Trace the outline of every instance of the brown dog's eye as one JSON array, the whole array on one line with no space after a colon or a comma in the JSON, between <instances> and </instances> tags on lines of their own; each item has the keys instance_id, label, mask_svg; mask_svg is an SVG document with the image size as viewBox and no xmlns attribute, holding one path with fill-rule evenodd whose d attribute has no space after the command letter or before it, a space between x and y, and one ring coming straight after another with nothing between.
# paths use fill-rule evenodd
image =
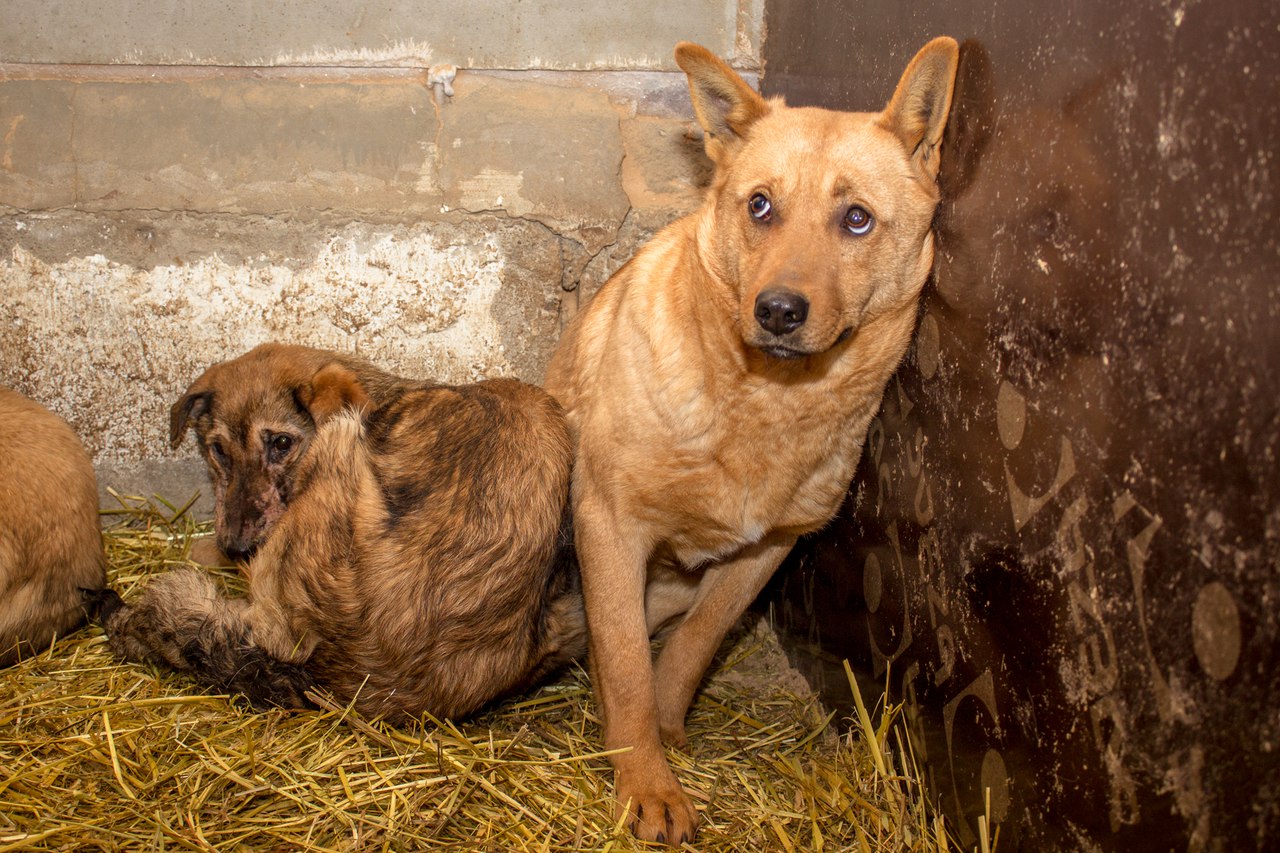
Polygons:
<instances>
[{"instance_id":1,"label":"brown dog's eye","mask_svg":"<svg viewBox=\"0 0 1280 853\"><path fill-rule=\"evenodd\" d=\"M772 207L771 203L767 197L760 193L756 193L749 199L748 204L749 211L752 217L757 220L762 222L766 222L770 220L772 212Z\"/></svg>"},{"instance_id":2,"label":"brown dog's eye","mask_svg":"<svg viewBox=\"0 0 1280 853\"><path fill-rule=\"evenodd\" d=\"M846 230L855 235L862 236L868 233L872 228L874 220L871 215L865 208L856 205L849 208L844 215L843 226Z\"/></svg>"},{"instance_id":3,"label":"brown dog's eye","mask_svg":"<svg viewBox=\"0 0 1280 853\"><path fill-rule=\"evenodd\" d=\"M290 436L286 434L276 434L269 439L268 446L268 455L270 460L274 462L280 461L287 456L294 444L294 439Z\"/></svg>"},{"instance_id":4,"label":"brown dog's eye","mask_svg":"<svg viewBox=\"0 0 1280 853\"><path fill-rule=\"evenodd\" d=\"M211 454L217 463L223 467L228 463L228 458L223 447L220 442L215 441L209 447Z\"/></svg>"}]
</instances>

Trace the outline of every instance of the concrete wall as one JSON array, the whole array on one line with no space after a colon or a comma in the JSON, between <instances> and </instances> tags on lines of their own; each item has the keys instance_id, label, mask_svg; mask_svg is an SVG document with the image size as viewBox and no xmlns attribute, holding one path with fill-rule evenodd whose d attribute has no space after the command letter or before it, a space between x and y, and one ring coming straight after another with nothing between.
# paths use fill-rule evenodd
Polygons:
<instances>
[{"instance_id":1,"label":"concrete wall","mask_svg":"<svg viewBox=\"0 0 1280 853\"><path fill-rule=\"evenodd\" d=\"M395 0L374 4L358 0L279 0L269 3L235 0L213 3L206 0L6 0L0 4L0 57L9 62L253 66L423 66L444 62L475 69L674 69L670 47L681 38L699 42L721 54L749 62L759 57L763 0L657 0L607 3L596 0L430 0Z\"/></svg>"},{"instance_id":2,"label":"concrete wall","mask_svg":"<svg viewBox=\"0 0 1280 853\"><path fill-rule=\"evenodd\" d=\"M458 382L502 374L538 381L566 317L657 228L695 205L708 168L692 125L683 75L667 70L674 41L690 37L715 48L749 72L758 66L761 3L390 3L371 11L354 2L250 4L99 2L0 3L0 379L67 417L92 450L103 487L182 500L204 484L190 444L174 453L166 447L167 407L204 367L267 340L286 340L359 353L405 374ZM451 97L426 85L430 63L460 65Z\"/></svg>"}]
</instances>

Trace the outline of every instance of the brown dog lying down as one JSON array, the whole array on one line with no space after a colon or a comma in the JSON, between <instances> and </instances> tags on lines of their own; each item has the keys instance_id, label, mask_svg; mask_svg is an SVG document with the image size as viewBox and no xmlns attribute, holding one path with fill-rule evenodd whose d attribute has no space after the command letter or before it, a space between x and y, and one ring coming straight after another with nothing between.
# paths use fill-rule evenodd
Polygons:
<instances>
[{"instance_id":1,"label":"brown dog lying down","mask_svg":"<svg viewBox=\"0 0 1280 853\"><path fill-rule=\"evenodd\" d=\"M31 400L6 388L0 388L0 666L7 666L48 646L55 637L77 627L85 618L80 589L100 590L105 584L103 547L99 524L98 493L94 469L78 437L65 421Z\"/></svg>"},{"instance_id":2,"label":"brown dog lying down","mask_svg":"<svg viewBox=\"0 0 1280 853\"><path fill-rule=\"evenodd\" d=\"M292 498L297 466L306 453L315 429L314 419L298 395L322 368L335 363L351 371L376 408L412 383L353 356L295 345L266 343L241 356L209 367L171 408L169 438L174 449L180 445L189 427L193 427L214 488L216 542L221 552L235 560L248 559L262 543Z\"/></svg>"},{"instance_id":3,"label":"brown dog lying down","mask_svg":"<svg viewBox=\"0 0 1280 853\"><path fill-rule=\"evenodd\" d=\"M544 391L506 378L457 387L423 385L406 388L374 408L352 370L333 363L297 392L300 403L319 427L295 470L292 501L247 569L248 599L224 599L206 574L193 568L158 577L127 606L112 592L99 601L99 615L116 655L193 672L206 687L243 693L255 703L300 707L313 681L368 715L466 716L497 696L524 689L585 651L584 620L566 513L572 453L561 408Z\"/></svg>"},{"instance_id":4,"label":"brown dog lying down","mask_svg":"<svg viewBox=\"0 0 1280 853\"><path fill-rule=\"evenodd\" d=\"M936 179L958 56L956 41L942 37L927 44L909 65L886 109L878 113L844 113L766 101L706 49L685 42L676 49L716 172L701 209L667 227L611 278L567 329L548 369L547 387L564 405L577 441L572 508L590 631L590 661L615 777L618 810L641 838L678 844L693 837L698 816L667 763L661 743L684 744L686 711L718 645L800 536L830 520L847 492L884 387L907 349L934 251L931 224L940 195ZM650 636L669 631L655 664L650 657Z\"/></svg>"}]
</instances>

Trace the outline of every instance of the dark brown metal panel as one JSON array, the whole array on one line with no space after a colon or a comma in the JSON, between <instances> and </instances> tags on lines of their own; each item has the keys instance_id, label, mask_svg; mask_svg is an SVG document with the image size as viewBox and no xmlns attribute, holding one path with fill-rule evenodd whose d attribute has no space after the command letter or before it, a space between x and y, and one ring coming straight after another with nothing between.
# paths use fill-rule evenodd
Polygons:
<instances>
[{"instance_id":1,"label":"dark brown metal panel","mask_svg":"<svg viewBox=\"0 0 1280 853\"><path fill-rule=\"evenodd\" d=\"M966 844L972 844L986 788L1004 849L1260 850L1280 847L1280 257L1279 245L1280 11L1262 0L958 4L769 0L764 88L794 103L878 110L914 51L936 34L964 40L961 76L943 161L945 195L937 223L939 254L913 350L889 388L848 503L836 522L800 546L770 590L775 613L836 704L848 701L844 674L822 668L847 656L902 700L935 797Z\"/></svg>"}]
</instances>

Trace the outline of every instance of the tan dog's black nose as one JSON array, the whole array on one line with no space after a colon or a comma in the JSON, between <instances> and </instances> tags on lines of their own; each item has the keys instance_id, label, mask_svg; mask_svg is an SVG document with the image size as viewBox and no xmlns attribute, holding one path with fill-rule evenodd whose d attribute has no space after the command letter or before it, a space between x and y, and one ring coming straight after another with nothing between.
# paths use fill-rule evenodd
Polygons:
<instances>
[{"instance_id":1,"label":"tan dog's black nose","mask_svg":"<svg viewBox=\"0 0 1280 853\"><path fill-rule=\"evenodd\" d=\"M767 290L760 293L755 302L755 317L762 328L776 335L783 335L793 331L803 325L807 318L809 303L802 295L786 290Z\"/></svg>"}]
</instances>

